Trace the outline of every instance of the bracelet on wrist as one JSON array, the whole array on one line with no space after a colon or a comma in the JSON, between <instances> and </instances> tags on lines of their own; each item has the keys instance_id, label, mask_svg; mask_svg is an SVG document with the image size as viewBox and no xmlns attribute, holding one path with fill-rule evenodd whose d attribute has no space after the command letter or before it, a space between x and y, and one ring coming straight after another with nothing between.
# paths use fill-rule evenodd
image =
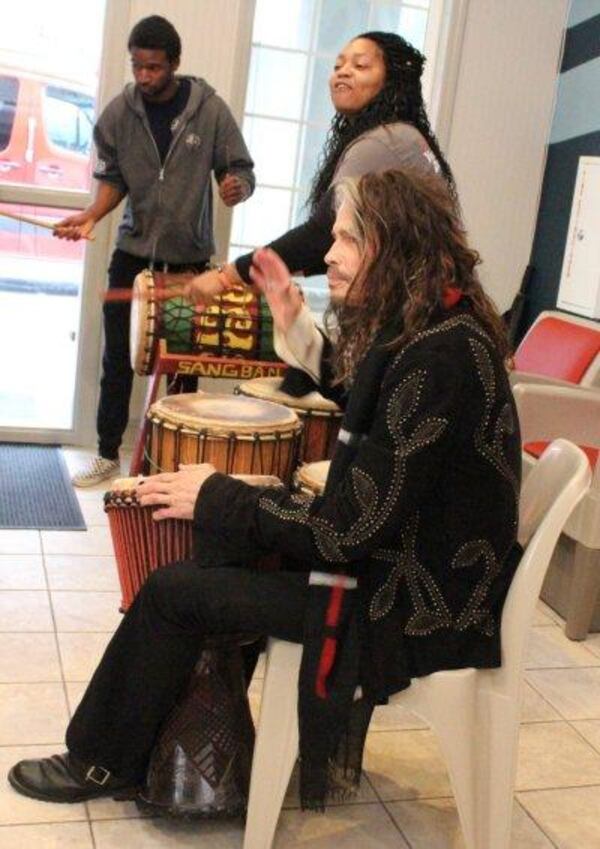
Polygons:
<instances>
[{"instance_id":1,"label":"bracelet on wrist","mask_svg":"<svg viewBox=\"0 0 600 849\"><path fill-rule=\"evenodd\" d=\"M226 270L226 264L216 264L216 271L218 272L219 278L223 287L223 291L228 291L237 288L239 285L237 281L232 280Z\"/></svg>"}]
</instances>

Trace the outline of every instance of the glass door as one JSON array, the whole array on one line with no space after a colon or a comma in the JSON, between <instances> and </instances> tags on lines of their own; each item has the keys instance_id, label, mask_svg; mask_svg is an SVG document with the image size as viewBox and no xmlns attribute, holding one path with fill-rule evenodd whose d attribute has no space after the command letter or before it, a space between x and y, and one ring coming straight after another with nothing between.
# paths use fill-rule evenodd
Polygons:
<instances>
[{"instance_id":1,"label":"glass door","mask_svg":"<svg viewBox=\"0 0 600 849\"><path fill-rule=\"evenodd\" d=\"M19 438L19 434L43 441L49 433L70 436L73 430L84 273L88 254L85 243L71 243L53 237L50 225L90 202L92 139L106 8L112 0L88 0L84 3L67 0L21 0L12 4L0 27L0 439Z\"/></svg>"}]
</instances>

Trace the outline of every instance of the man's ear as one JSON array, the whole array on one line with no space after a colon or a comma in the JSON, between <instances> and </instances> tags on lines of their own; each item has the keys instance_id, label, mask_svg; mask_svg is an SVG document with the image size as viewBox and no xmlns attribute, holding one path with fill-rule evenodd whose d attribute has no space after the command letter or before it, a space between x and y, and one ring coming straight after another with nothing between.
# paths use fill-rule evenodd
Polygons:
<instances>
[{"instance_id":1,"label":"man's ear","mask_svg":"<svg viewBox=\"0 0 600 849\"><path fill-rule=\"evenodd\" d=\"M179 69L180 63L180 58L178 58L170 62L173 73L174 73Z\"/></svg>"}]
</instances>

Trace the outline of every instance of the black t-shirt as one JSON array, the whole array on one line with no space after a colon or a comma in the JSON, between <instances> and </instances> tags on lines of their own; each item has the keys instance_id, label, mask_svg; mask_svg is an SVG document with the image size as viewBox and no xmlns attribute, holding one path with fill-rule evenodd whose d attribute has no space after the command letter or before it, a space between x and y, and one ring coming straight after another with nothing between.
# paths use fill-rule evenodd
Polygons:
<instances>
[{"instance_id":1,"label":"black t-shirt","mask_svg":"<svg viewBox=\"0 0 600 849\"><path fill-rule=\"evenodd\" d=\"M191 84L189 79L184 78L179 80L179 84L173 97L169 101L155 103L144 100L144 105L152 133L159 152L161 164L165 160L172 138L173 133L176 128L176 120L186 107L190 94Z\"/></svg>"}]
</instances>

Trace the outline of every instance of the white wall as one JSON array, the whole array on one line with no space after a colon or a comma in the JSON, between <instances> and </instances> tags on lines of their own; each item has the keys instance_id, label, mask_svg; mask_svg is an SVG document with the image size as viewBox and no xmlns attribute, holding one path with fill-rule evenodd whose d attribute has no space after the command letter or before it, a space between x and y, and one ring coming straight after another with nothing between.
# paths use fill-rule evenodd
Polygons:
<instances>
[{"instance_id":1,"label":"white wall","mask_svg":"<svg viewBox=\"0 0 600 849\"><path fill-rule=\"evenodd\" d=\"M481 272L483 282L501 310L505 310L512 301L529 258L535 226L546 151L552 117L562 42L570 0L470 0L464 11L465 28L460 53L453 106L448 124L440 133L440 138L455 175L470 241L480 252L484 261Z\"/></svg>"}]
</instances>

